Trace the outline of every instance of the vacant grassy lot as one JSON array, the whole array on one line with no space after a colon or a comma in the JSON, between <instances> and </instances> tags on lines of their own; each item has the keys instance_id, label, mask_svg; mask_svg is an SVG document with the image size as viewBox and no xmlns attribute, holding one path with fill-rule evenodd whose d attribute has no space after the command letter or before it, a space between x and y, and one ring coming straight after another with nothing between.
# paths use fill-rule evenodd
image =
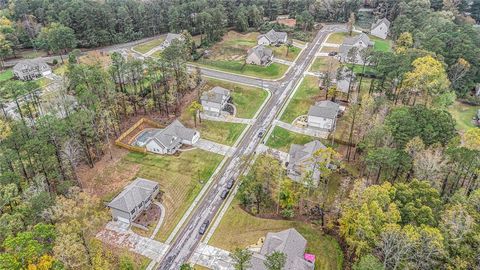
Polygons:
<instances>
[{"instance_id":1,"label":"vacant grassy lot","mask_svg":"<svg viewBox=\"0 0 480 270\"><path fill-rule=\"evenodd\" d=\"M3 71L0 73L0 82L6 81L12 79L14 75L12 69L8 69Z\"/></svg>"},{"instance_id":2,"label":"vacant grassy lot","mask_svg":"<svg viewBox=\"0 0 480 270\"><path fill-rule=\"evenodd\" d=\"M349 33L345 32L341 32L337 33L334 33L330 35L326 42L329 43L338 44L342 44L345 39L345 38L350 37ZM359 34L355 32L354 32L353 31L352 36L355 36Z\"/></svg>"},{"instance_id":3,"label":"vacant grassy lot","mask_svg":"<svg viewBox=\"0 0 480 270\"><path fill-rule=\"evenodd\" d=\"M320 52L328 53L331 52L338 52L339 50L339 48L335 47L331 47L325 46L324 48L323 46Z\"/></svg>"},{"instance_id":4,"label":"vacant grassy lot","mask_svg":"<svg viewBox=\"0 0 480 270\"><path fill-rule=\"evenodd\" d=\"M456 121L456 127L458 131L463 132L464 132L471 128L475 127L475 126L472 120L473 118L476 114L478 109L480 109L480 106L471 106L460 102L456 102L449 108L449 112L453 115L452 116Z\"/></svg>"},{"instance_id":5,"label":"vacant grassy lot","mask_svg":"<svg viewBox=\"0 0 480 270\"><path fill-rule=\"evenodd\" d=\"M166 156L152 154L130 153L123 157L111 171L103 174L101 178L105 181L110 181L115 178L115 175L109 175L119 173L126 168L137 171L135 176L157 181L160 185L160 190L164 193L162 197L162 202L166 209L166 217L163 225L156 237L159 241L165 241L201 189L203 185L211 176L222 159L223 156L197 149L189 151L183 152L178 155L170 156ZM122 188L116 188L111 193L104 197L104 201L108 201L121 191Z\"/></svg>"},{"instance_id":6,"label":"vacant grassy lot","mask_svg":"<svg viewBox=\"0 0 480 270\"><path fill-rule=\"evenodd\" d=\"M165 39L165 35L163 35L158 38L144 43L138 45L132 48L135 50L141 53L146 53L152 49L162 44Z\"/></svg>"},{"instance_id":7,"label":"vacant grassy lot","mask_svg":"<svg viewBox=\"0 0 480 270\"><path fill-rule=\"evenodd\" d=\"M289 123L293 122L298 116L307 114L310 106L314 104L316 99L321 95L318 84L318 78L311 76L305 76L305 77L293 97L290 101L286 109L281 117L282 121Z\"/></svg>"},{"instance_id":8,"label":"vacant grassy lot","mask_svg":"<svg viewBox=\"0 0 480 270\"><path fill-rule=\"evenodd\" d=\"M216 142L222 144L231 146L234 144L245 128L247 126L244 124L233 123L214 121L202 120L202 124L198 124L196 129L200 132L202 138Z\"/></svg>"},{"instance_id":9,"label":"vacant grassy lot","mask_svg":"<svg viewBox=\"0 0 480 270\"><path fill-rule=\"evenodd\" d=\"M209 90L215 86L219 86L230 90L233 102L237 109L236 117L243 118L252 118L258 110L266 98L268 94L265 90L258 88L233 83L221 80L212 79L208 78L205 90Z\"/></svg>"},{"instance_id":10,"label":"vacant grassy lot","mask_svg":"<svg viewBox=\"0 0 480 270\"><path fill-rule=\"evenodd\" d=\"M308 241L306 252L316 255L316 259L315 268L325 270L338 270L342 269L343 261L343 255L339 245L333 237L324 234L320 228L311 224L295 221L264 219L255 217L242 210L239 205L238 200L234 200L209 243L209 245L232 251L237 247L244 248L252 244L256 244L261 237L265 237L268 232L276 232L290 228L296 228Z\"/></svg>"},{"instance_id":11,"label":"vacant grassy lot","mask_svg":"<svg viewBox=\"0 0 480 270\"><path fill-rule=\"evenodd\" d=\"M331 72L335 73L337 69L340 65L340 63L336 58L327 56L322 56L315 58L315 59L310 69L310 71L315 72L320 72L324 73L330 70Z\"/></svg>"},{"instance_id":12,"label":"vacant grassy lot","mask_svg":"<svg viewBox=\"0 0 480 270\"><path fill-rule=\"evenodd\" d=\"M289 151L291 144L305 144L314 140L320 140L317 138L292 132L283 128L276 126L273 131L266 144L268 146L275 149L286 152L290 152Z\"/></svg>"},{"instance_id":13,"label":"vacant grassy lot","mask_svg":"<svg viewBox=\"0 0 480 270\"><path fill-rule=\"evenodd\" d=\"M259 66L255 65L245 64L244 60L240 60L236 61L232 60L224 60L226 61L218 60L213 60L201 59L195 63L197 63L203 66L223 71L244 75L252 76L267 79L276 79L282 77L288 68L289 66L277 63L273 63L267 66Z\"/></svg>"},{"instance_id":14,"label":"vacant grassy lot","mask_svg":"<svg viewBox=\"0 0 480 270\"><path fill-rule=\"evenodd\" d=\"M269 47L273 50L274 56L275 57L277 58L286 60L291 61L295 60L298 55L301 51L301 49L294 46L291 46L289 49L287 46L283 45L284 46L274 47ZM287 51L288 49L288 53L287 55Z\"/></svg>"}]
</instances>

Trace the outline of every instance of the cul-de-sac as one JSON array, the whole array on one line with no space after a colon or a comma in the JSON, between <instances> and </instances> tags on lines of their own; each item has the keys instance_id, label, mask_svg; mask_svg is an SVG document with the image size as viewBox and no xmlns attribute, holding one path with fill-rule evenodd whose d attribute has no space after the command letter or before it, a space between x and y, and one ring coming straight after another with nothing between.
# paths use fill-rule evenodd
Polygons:
<instances>
[{"instance_id":1,"label":"cul-de-sac","mask_svg":"<svg viewBox=\"0 0 480 270\"><path fill-rule=\"evenodd\" d=\"M448 270L480 270L480 0L31 0L0 0L0 270Z\"/></svg>"}]
</instances>

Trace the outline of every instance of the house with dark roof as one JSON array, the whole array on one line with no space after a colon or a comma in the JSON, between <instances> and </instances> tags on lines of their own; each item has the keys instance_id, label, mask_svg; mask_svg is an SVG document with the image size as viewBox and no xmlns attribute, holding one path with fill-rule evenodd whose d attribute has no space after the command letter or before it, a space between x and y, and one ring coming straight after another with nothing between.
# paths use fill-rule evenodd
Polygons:
<instances>
[{"instance_id":1,"label":"house with dark roof","mask_svg":"<svg viewBox=\"0 0 480 270\"><path fill-rule=\"evenodd\" d=\"M339 91L346 94L348 93L349 89L355 89L355 82L356 76L350 69L346 67L343 67L338 70L336 79L335 80L337 91Z\"/></svg>"},{"instance_id":2,"label":"house with dark roof","mask_svg":"<svg viewBox=\"0 0 480 270\"><path fill-rule=\"evenodd\" d=\"M168 33L164 41L163 42L160 46L160 50L164 50L165 48L169 47L174 40L184 41L185 39L183 35L181 34L172 33Z\"/></svg>"},{"instance_id":3,"label":"house with dark roof","mask_svg":"<svg viewBox=\"0 0 480 270\"><path fill-rule=\"evenodd\" d=\"M230 100L230 91L222 87L216 86L210 90L202 93L201 100L201 104L205 113L209 115L220 116L221 112Z\"/></svg>"},{"instance_id":4,"label":"house with dark roof","mask_svg":"<svg viewBox=\"0 0 480 270\"><path fill-rule=\"evenodd\" d=\"M374 45L374 44L366 34L362 33L362 34L352 37L346 38L342 44L340 45L339 50L338 56L341 62L345 62L359 64L363 64L363 60L361 56L361 51L365 49ZM357 53L355 59L349 59L349 53L354 47L357 49Z\"/></svg>"},{"instance_id":5,"label":"house with dark roof","mask_svg":"<svg viewBox=\"0 0 480 270\"><path fill-rule=\"evenodd\" d=\"M273 57L273 51L263 45L258 45L248 50L247 54L246 63L249 64L260 65L265 66L269 65L272 61Z\"/></svg>"},{"instance_id":6,"label":"house with dark roof","mask_svg":"<svg viewBox=\"0 0 480 270\"><path fill-rule=\"evenodd\" d=\"M136 139L135 144L136 146L145 147L147 151L159 154L175 154L179 148L183 145L193 145L199 140L200 136L199 132L193 129L187 128L181 123L177 119L169 125L163 129L150 129L145 131L139 135Z\"/></svg>"},{"instance_id":7,"label":"house with dark roof","mask_svg":"<svg viewBox=\"0 0 480 270\"><path fill-rule=\"evenodd\" d=\"M382 39L386 39L389 32L390 25L390 21L388 19L384 18L380 19L379 19L374 23L373 23L370 30L370 34L374 36L378 37Z\"/></svg>"},{"instance_id":8,"label":"house with dark roof","mask_svg":"<svg viewBox=\"0 0 480 270\"><path fill-rule=\"evenodd\" d=\"M314 270L314 262L306 260L305 251L307 243L306 239L296 230L292 228L282 231L273 233L271 232L267 233L265 240L259 252L253 252L252 256L250 260L250 265L248 269L255 270L267 270L265 264L267 256L271 255L274 252L282 252L286 257L286 262L283 269L288 270Z\"/></svg>"},{"instance_id":9,"label":"house with dark roof","mask_svg":"<svg viewBox=\"0 0 480 270\"><path fill-rule=\"evenodd\" d=\"M49 74L52 72L51 68L46 62L39 58L35 59L27 59L19 61L13 68L13 72L15 77L20 80L27 81L33 80Z\"/></svg>"},{"instance_id":10,"label":"house with dark roof","mask_svg":"<svg viewBox=\"0 0 480 270\"><path fill-rule=\"evenodd\" d=\"M336 103L329 100L325 100L316 103L310 107L307 117L307 124L309 128L314 128L329 131L334 131L336 124L336 120L339 114L340 110L340 106Z\"/></svg>"},{"instance_id":11,"label":"house with dark roof","mask_svg":"<svg viewBox=\"0 0 480 270\"><path fill-rule=\"evenodd\" d=\"M159 192L159 184L153 181L141 178L138 178L124 188L122 192L115 197L107 206L110 208L113 220L123 222L129 224L133 222L144 210L148 208L153 200Z\"/></svg>"},{"instance_id":12,"label":"house with dark roof","mask_svg":"<svg viewBox=\"0 0 480 270\"><path fill-rule=\"evenodd\" d=\"M300 182L305 178L308 173L310 173L313 181L316 186L320 178L320 172L317 168L317 163L314 155L318 150L327 148L319 140L315 140L304 145L292 144L288 155L287 166L287 174L289 178L296 182Z\"/></svg>"},{"instance_id":13,"label":"house with dark roof","mask_svg":"<svg viewBox=\"0 0 480 270\"><path fill-rule=\"evenodd\" d=\"M285 32L278 32L272 29L271 30L264 34L262 34L257 37L257 41L258 45L268 45L266 46L285 44L287 41L287 33Z\"/></svg>"}]
</instances>

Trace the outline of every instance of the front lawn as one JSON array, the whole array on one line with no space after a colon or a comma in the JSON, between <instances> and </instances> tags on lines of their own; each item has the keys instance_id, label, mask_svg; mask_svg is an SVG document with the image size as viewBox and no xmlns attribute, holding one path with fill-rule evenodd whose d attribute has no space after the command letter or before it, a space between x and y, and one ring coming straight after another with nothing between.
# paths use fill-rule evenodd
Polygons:
<instances>
[{"instance_id":1,"label":"front lawn","mask_svg":"<svg viewBox=\"0 0 480 270\"><path fill-rule=\"evenodd\" d=\"M333 52L338 52L339 50L339 48L337 47L333 47L326 46L322 47L322 48L320 52L326 53Z\"/></svg>"},{"instance_id":2,"label":"front lawn","mask_svg":"<svg viewBox=\"0 0 480 270\"><path fill-rule=\"evenodd\" d=\"M269 79L277 79L283 76L289 66L277 63L272 63L266 67L257 65L245 64L244 60L219 60L201 59L194 63L196 63L202 66L209 68L216 69L221 71L230 72L242 75L246 75L260 78Z\"/></svg>"},{"instance_id":3,"label":"front lawn","mask_svg":"<svg viewBox=\"0 0 480 270\"><path fill-rule=\"evenodd\" d=\"M258 88L233 83L221 80L211 79L209 77L205 88L207 91L216 86L219 86L227 89L231 91L231 95L233 99L233 102L237 110L236 117L243 118L253 118L255 114L258 110L266 98L268 94L265 90Z\"/></svg>"},{"instance_id":4,"label":"front lawn","mask_svg":"<svg viewBox=\"0 0 480 270\"><path fill-rule=\"evenodd\" d=\"M323 95L319 89L318 78L311 76L305 76L301 84L290 101L281 117L281 120L288 123L291 123L299 116L307 114L310 106L314 104L316 99L318 99L318 96Z\"/></svg>"},{"instance_id":5,"label":"front lawn","mask_svg":"<svg viewBox=\"0 0 480 270\"><path fill-rule=\"evenodd\" d=\"M294 46L291 46L289 49L287 45L283 45L278 47L274 46L270 46L269 48L273 49L274 57L285 60L290 61L294 61L301 51L301 49ZM288 56L287 53L287 48L288 50Z\"/></svg>"},{"instance_id":6,"label":"front lawn","mask_svg":"<svg viewBox=\"0 0 480 270\"><path fill-rule=\"evenodd\" d=\"M233 146L236 141L244 130L247 125L243 124L225 122L202 120L201 124L197 124L196 128L200 133L201 138L213 141L222 144L226 145Z\"/></svg>"},{"instance_id":7,"label":"front lawn","mask_svg":"<svg viewBox=\"0 0 480 270\"><path fill-rule=\"evenodd\" d=\"M0 82L6 81L12 79L14 75L12 69L8 69L3 71L0 73Z\"/></svg>"},{"instance_id":8,"label":"front lawn","mask_svg":"<svg viewBox=\"0 0 480 270\"><path fill-rule=\"evenodd\" d=\"M275 126L266 144L269 147L288 153L290 148L291 144L299 144L303 145L314 140L318 140L320 139L310 136L293 132L277 126Z\"/></svg>"},{"instance_id":9,"label":"front lawn","mask_svg":"<svg viewBox=\"0 0 480 270\"><path fill-rule=\"evenodd\" d=\"M326 56L316 57L310 69L311 72L319 72L324 73L328 71L335 73L337 69L340 65L340 62L335 58Z\"/></svg>"},{"instance_id":10,"label":"front lawn","mask_svg":"<svg viewBox=\"0 0 480 270\"><path fill-rule=\"evenodd\" d=\"M475 127L475 126L472 120L476 114L478 109L480 109L480 106L474 106L468 105L460 102L456 102L449 108L449 112L453 115L452 116L456 121L456 127L460 132L464 132L471 128Z\"/></svg>"},{"instance_id":11,"label":"front lawn","mask_svg":"<svg viewBox=\"0 0 480 270\"><path fill-rule=\"evenodd\" d=\"M161 45L165 39L165 36L162 35L162 36L158 38L138 45L133 47L132 49L141 53L146 53L152 49L156 47Z\"/></svg>"},{"instance_id":12,"label":"front lawn","mask_svg":"<svg viewBox=\"0 0 480 270\"><path fill-rule=\"evenodd\" d=\"M160 184L160 189L163 193L162 202L166 209L166 214L164 223L155 238L161 241L165 241L199 192L203 186L213 173L223 158L223 156L198 149L183 152L178 155L163 155L135 153L129 153L113 168L103 176L104 181L111 181L112 178L110 174L117 174L126 168L130 168L130 170L137 170L136 177L140 177L156 181ZM104 198L107 201L120 192L121 188L112 192Z\"/></svg>"},{"instance_id":13,"label":"front lawn","mask_svg":"<svg viewBox=\"0 0 480 270\"><path fill-rule=\"evenodd\" d=\"M347 32L337 32L339 33L334 33L330 35L326 42L329 43L338 44L342 44L345 39L345 38L350 37L349 33ZM352 36L355 36L359 34L355 32L352 32Z\"/></svg>"},{"instance_id":14,"label":"front lawn","mask_svg":"<svg viewBox=\"0 0 480 270\"><path fill-rule=\"evenodd\" d=\"M257 243L261 237L265 237L268 232L276 232L290 228L294 228L308 240L306 252L314 254L316 258L315 268L325 270L338 270L342 269L343 263L343 254L337 241L332 237L323 233L323 231L318 226L300 221L278 220L260 218L253 216L241 209L238 199L235 199L216 230L208 244L217 247L230 251L232 251L236 248L245 248L250 245Z\"/></svg>"}]
</instances>

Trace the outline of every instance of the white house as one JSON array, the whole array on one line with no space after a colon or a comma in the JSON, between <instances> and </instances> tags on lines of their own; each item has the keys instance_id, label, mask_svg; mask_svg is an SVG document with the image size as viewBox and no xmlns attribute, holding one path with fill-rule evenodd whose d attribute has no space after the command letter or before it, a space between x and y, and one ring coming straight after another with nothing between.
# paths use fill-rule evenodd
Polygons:
<instances>
[{"instance_id":1,"label":"white house","mask_svg":"<svg viewBox=\"0 0 480 270\"><path fill-rule=\"evenodd\" d=\"M287 41L287 33L285 32L277 32L273 29L264 34L262 34L257 37L257 41L258 45L274 45L285 44Z\"/></svg>"},{"instance_id":2,"label":"white house","mask_svg":"<svg viewBox=\"0 0 480 270\"><path fill-rule=\"evenodd\" d=\"M362 34L352 37L346 38L342 44L340 45L339 50L338 57L341 62L346 62L358 64L363 64L363 60L361 56L361 51L369 47L375 45L366 34L362 33ZM357 52L356 56L354 60L349 59L349 53L354 47L357 48Z\"/></svg>"},{"instance_id":3,"label":"white house","mask_svg":"<svg viewBox=\"0 0 480 270\"><path fill-rule=\"evenodd\" d=\"M246 63L249 64L260 65L265 66L269 65L272 61L273 57L273 52L271 49L267 48L263 45L258 45L248 50L247 54Z\"/></svg>"},{"instance_id":4,"label":"white house","mask_svg":"<svg viewBox=\"0 0 480 270\"><path fill-rule=\"evenodd\" d=\"M230 91L224 88L216 86L210 90L202 93L201 100L201 104L205 113L209 115L220 116L221 112L230 100Z\"/></svg>"},{"instance_id":5,"label":"white house","mask_svg":"<svg viewBox=\"0 0 480 270\"><path fill-rule=\"evenodd\" d=\"M129 224L134 221L144 210L148 208L153 200L159 192L159 184L153 181L141 178L138 178L125 187L123 191L112 200L108 205L111 211L113 220L120 221Z\"/></svg>"},{"instance_id":6,"label":"white house","mask_svg":"<svg viewBox=\"0 0 480 270\"><path fill-rule=\"evenodd\" d=\"M27 59L19 61L13 68L13 72L15 77L21 80L27 81L37 79L37 78L51 74L52 71L49 65L44 61L39 58L35 59Z\"/></svg>"},{"instance_id":7,"label":"white house","mask_svg":"<svg viewBox=\"0 0 480 270\"><path fill-rule=\"evenodd\" d=\"M187 128L181 123L177 119L169 125L163 129L152 129L145 131L137 137L135 145L142 147L146 147L147 151L159 154L175 154L178 149L183 145L193 145L199 140L200 136L199 132L193 129Z\"/></svg>"},{"instance_id":8,"label":"white house","mask_svg":"<svg viewBox=\"0 0 480 270\"><path fill-rule=\"evenodd\" d=\"M330 131L334 131L336 124L336 120L340 110L340 106L336 103L328 100L318 102L314 104L316 105L311 106L308 112L307 119L307 123L308 127L313 128Z\"/></svg>"},{"instance_id":9,"label":"white house","mask_svg":"<svg viewBox=\"0 0 480 270\"><path fill-rule=\"evenodd\" d=\"M379 19L374 23L372 24L370 32L371 35L378 37L382 39L386 39L389 32L390 22L388 19L384 18L380 19Z\"/></svg>"},{"instance_id":10,"label":"white house","mask_svg":"<svg viewBox=\"0 0 480 270\"><path fill-rule=\"evenodd\" d=\"M296 182L300 182L305 178L307 174L311 172L311 176L313 181L317 186L320 178L320 172L317 167L314 157L315 152L316 152L327 147L320 142L321 141L315 140L304 145L293 144L290 146L290 150L288 156L287 174L289 178Z\"/></svg>"}]
</instances>

